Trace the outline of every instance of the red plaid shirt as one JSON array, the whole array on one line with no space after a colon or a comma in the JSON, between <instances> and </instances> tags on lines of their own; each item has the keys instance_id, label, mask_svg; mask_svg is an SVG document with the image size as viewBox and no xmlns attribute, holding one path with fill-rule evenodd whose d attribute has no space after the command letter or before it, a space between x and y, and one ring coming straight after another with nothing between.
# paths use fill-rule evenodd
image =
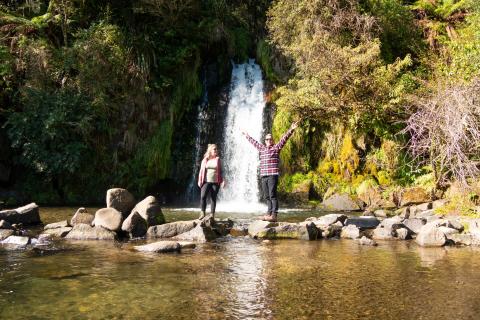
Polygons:
<instances>
[{"instance_id":1,"label":"red plaid shirt","mask_svg":"<svg viewBox=\"0 0 480 320\"><path fill-rule=\"evenodd\" d=\"M247 135L246 137L249 142L252 143L257 150L259 150L260 160L260 175L263 176L275 175L279 175L279 153L289 138L293 134L294 129L290 129L284 134L278 143L270 147L268 147L260 143L251 137Z\"/></svg>"}]
</instances>

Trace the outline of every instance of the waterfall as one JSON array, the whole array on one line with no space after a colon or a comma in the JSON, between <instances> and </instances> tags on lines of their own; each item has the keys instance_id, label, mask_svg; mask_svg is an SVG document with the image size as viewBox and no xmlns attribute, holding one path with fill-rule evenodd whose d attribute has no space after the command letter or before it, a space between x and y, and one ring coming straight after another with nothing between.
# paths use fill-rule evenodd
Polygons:
<instances>
[{"instance_id":1,"label":"waterfall","mask_svg":"<svg viewBox=\"0 0 480 320\"><path fill-rule=\"evenodd\" d=\"M252 59L247 63L233 65L229 102L225 122L224 140L221 146L222 152L220 156L223 162L223 174L226 184L225 188L220 191L219 195L218 210L238 212L253 211L264 211L265 207L259 201L260 193L257 176L259 161L258 151L252 146L242 134L244 130L257 141L262 137L263 121L263 115L265 104L261 68Z\"/></svg>"}]
</instances>

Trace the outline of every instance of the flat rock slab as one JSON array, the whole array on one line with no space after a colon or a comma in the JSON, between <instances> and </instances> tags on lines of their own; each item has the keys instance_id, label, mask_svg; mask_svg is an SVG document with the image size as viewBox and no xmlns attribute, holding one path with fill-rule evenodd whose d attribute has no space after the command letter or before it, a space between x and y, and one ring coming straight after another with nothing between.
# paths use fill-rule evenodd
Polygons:
<instances>
[{"instance_id":1,"label":"flat rock slab","mask_svg":"<svg viewBox=\"0 0 480 320\"><path fill-rule=\"evenodd\" d=\"M14 230L8 229L0 229L0 241L2 241L7 238L13 235L14 235Z\"/></svg>"},{"instance_id":2,"label":"flat rock slab","mask_svg":"<svg viewBox=\"0 0 480 320\"><path fill-rule=\"evenodd\" d=\"M29 244L30 243L30 239L29 237L21 236L16 236L12 235L0 242L2 244L8 244L20 246L25 246Z\"/></svg>"},{"instance_id":3,"label":"flat rock slab","mask_svg":"<svg viewBox=\"0 0 480 320\"><path fill-rule=\"evenodd\" d=\"M152 226L148 228L147 235L148 238L170 238L189 231L196 227L198 223L198 220L191 220L189 221L181 221L163 224L161 225Z\"/></svg>"},{"instance_id":4,"label":"flat rock slab","mask_svg":"<svg viewBox=\"0 0 480 320\"><path fill-rule=\"evenodd\" d=\"M70 227L64 227L60 228L48 229L43 232L43 234L48 234L54 237L61 238L59 237L64 237L74 228Z\"/></svg>"},{"instance_id":5,"label":"flat rock slab","mask_svg":"<svg viewBox=\"0 0 480 320\"><path fill-rule=\"evenodd\" d=\"M47 224L44 228L44 230L46 230L60 228L70 227L70 226L67 220L65 220L63 221L57 222L49 224Z\"/></svg>"},{"instance_id":6,"label":"flat rock slab","mask_svg":"<svg viewBox=\"0 0 480 320\"><path fill-rule=\"evenodd\" d=\"M180 251L182 247L180 243L175 241L158 241L160 242L156 242L140 246L134 246L134 249L138 251L145 252L159 253L174 252L178 252Z\"/></svg>"},{"instance_id":7,"label":"flat rock slab","mask_svg":"<svg viewBox=\"0 0 480 320\"><path fill-rule=\"evenodd\" d=\"M346 226L350 225L354 225L358 228L362 230L365 229L372 229L377 227L380 223L380 221L375 217L349 217L345 222Z\"/></svg>"},{"instance_id":8,"label":"flat rock slab","mask_svg":"<svg viewBox=\"0 0 480 320\"><path fill-rule=\"evenodd\" d=\"M90 226L86 224L79 224L75 225L65 238L67 239L84 240L114 240L116 237L116 233L114 232L98 226L94 227Z\"/></svg>"},{"instance_id":9,"label":"flat rock slab","mask_svg":"<svg viewBox=\"0 0 480 320\"><path fill-rule=\"evenodd\" d=\"M40 224L41 222L39 214L39 207L34 203L27 204L28 205L11 210L6 210L0 211L0 220L4 220L12 224L16 224L21 223L25 225L31 225Z\"/></svg>"}]
</instances>

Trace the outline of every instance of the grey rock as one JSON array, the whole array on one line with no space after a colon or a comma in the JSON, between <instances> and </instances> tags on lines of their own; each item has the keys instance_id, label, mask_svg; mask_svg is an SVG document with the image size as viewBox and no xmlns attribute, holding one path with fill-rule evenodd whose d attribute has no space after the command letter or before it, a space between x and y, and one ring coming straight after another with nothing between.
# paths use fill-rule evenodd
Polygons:
<instances>
[{"instance_id":1,"label":"grey rock","mask_svg":"<svg viewBox=\"0 0 480 320\"><path fill-rule=\"evenodd\" d=\"M280 225L274 227L266 228L258 232L255 237L259 239L289 239L312 240L316 240L320 233L319 231L313 222L305 222L301 223L280 223Z\"/></svg>"},{"instance_id":2,"label":"grey rock","mask_svg":"<svg viewBox=\"0 0 480 320\"><path fill-rule=\"evenodd\" d=\"M217 238L217 234L215 233L213 229L207 226L203 226L202 224L198 224L196 227L191 230L176 236L173 238L176 240L190 241L197 242L206 242L211 241Z\"/></svg>"},{"instance_id":3,"label":"grey rock","mask_svg":"<svg viewBox=\"0 0 480 320\"><path fill-rule=\"evenodd\" d=\"M365 236L361 236L363 237L357 240L360 245L371 246L377 246L377 244L374 240L370 239Z\"/></svg>"},{"instance_id":4,"label":"grey rock","mask_svg":"<svg viewBox=\"0 0 480 320\"><path fill-rule=\"evenodd\" d=\"M395 217L388 218L383 220L379 225L381 227L393 229L394 230L404 226L403 225L402 221L404 220L399 216L393 216Z\"/></svg>"},{"instance_id":5,"label":"grey rock","mask_svg":"<svg viewBox=\"0 0 480 320\"><path fill-rule=\"evenodd\" d=\"M62 228L69 227L70 226L67 220L66 220L58 222L49 224L47 224L44 228L44 230L54 229L58 228Z\"/></svg>"},{"instance_id":6,"label":"grey rock","mask_svg":"<svg viewBox=\"0 0 480 320\"><path fill-rule=\"evenodd\" d=\"M448 235L455 234L455 233L459 233L459 230L452 228L444 226L441 226L437 228L439 229L437 230L441 231L448 239Z\"/></svg>"},{"instance_id":7,"label":"grey rock","mask_svg":"<svg viewBox=\"0 0 480 320\"><path fill-rule=\"evenodd\" d=\"M416 240L417 244L421 246L428 247L443 246L446 242L446 238L443 232L442 232L434 225L427 224L422 227L417 235Z\"/></svg>"},{"instance_id":8,"label":"grey rock","mask_svg":"<svg viewBox=\"0 0 480 320\"><path fill-rule=\"evenodd\" d=\"M375 217L386 218L391 216L395 213L393 211L384 209L374 210L374 215Z\"/></svg>"},{"instance_id":9,"label":"grey rock","mask_svg":"<svg viewBox=\"0 0 480 320\"><path fill-rule=\"evenodd\" d=\"M106 229L102 227L97 226L93 227L89 225L85 224L76 224L72 229L65 238L67 239L84 240L115 240L116 236L115 232Z\"/></svg>"},{"instance_id":10,"label":"grey rock","mask_svg":"<svg viewBox=\"0 0 480 320\"><path fill-rule=\"evenodd\" d=\"M1 241L15 234L14 230L8 229L0 229L0 241Z\"/></svg>"},{"instance_id":11,"label":"grey rock","mask_svg":"<svg viewBox=\"0 0 480 320\"><path fill-rule=\"evenodd\" d=\"M72 218L70 222L70 226L74 226L78 224L85 224L90 225L92 224L94 219L94 215L88 213L86 209L82 207L78 209Z\"/></svg>"},{"instance_id":12,"label":"grey rock","mask_svg":"<svg viewBox=\"0 0 480 320\"><path fill-rule=\"evenodd\" d=\"M121 229L123 217L121 212L112 207L108 208L103 208L96 211L93 223L94 226L98 226L113 231L118 231Z\"/></svg>"},{"instance_id":13,"label":"grey rock","mask_svg":"<svg viewBox=\"0 0 480 320\"><path fill-rule=\"evenodd\" d=\"M360 229L358 228L354 225L350 225L343 227L340 235L342 239L343 238L356 239L360 238Z\"/></svg>"},{"instance_id":14,"label":"grey rock","mask_svg":"<svg viewBox=\"0 0 480 320\"><path fill-rule=\"evenodd\" d=\"M123 221L121 229L129 234L129 237L132 238L143 237L147 232L147 224L146 220L142 218L138 212L134 211Z\"/></svg>"},{"instance_id":15,"label":"grey rock","mask_svg":"<svg viewBox=\"0 0 480 320\"><path fill-rule=\"evenodd\" d=\"M31 225L40 224L41 222L39 214L39 207L34 203L27 204L28 205L11 210L6 210L0 211L0 220L4 220L12 224L16 224L21 223L24 225Z\"/></svg>"},{"instance_id":16,"label":"grey rock","mask_svg":"<svg viewBox=\"0 0 480 320\"><path fill-rule=\"evenodd\" d=\"M372 236L373 239L378 240L390 240L394 239L393 233L391 228L377 227L378 228L374 229Z\"/></svg>"},{"instance_id":17,"label":"grey rock","mask_svg":"<svg viewBox=\"0 0 480 320\"><path fill-rule=\"evenodd\" d=\"M411 211L410 207L402 207L404 208L400 208L395 211L395 214L400 216L401 218L406 219L410 218L411 216L410 209Z\"/></svg>"},{"instance_id":18,"label":"grey rock","mask_svg":"<svg viewBox=\"0 0 480 320\"><path fill-rule=\"evenodd\" d=\"M148 238L170 238L175 236L189 231L196 227L199 222L198 220L193 220L189 221L182 221L167 223L165 224L152 226L148 228L147 235Z\"/></svg>"},{"instance_id":19,"label":"grey rock","mask_svg":"<svg viewBox=\"0 0 480 320\"><path fill-rule=\"evenodd\" d=\"M59 227L61 228L57 228L49 229L45 230L43 234L48 234L58 238L63 237L65 237L72 229L72 227Z\"/></svg>"},{"instance_id":20,"label":"grey rock","mask_svg":"<svg viewBox=\"0 0 480 320\"><path fill-rule=\"evenodd\" d=\"M327 226L323 225L317 225L317 227L320 231L320 235L317 237L320 238L322 237L327 238L340 237L341 232L343 228L343 225L339 221L335 223Z\"/></svg>"},{"instance_id":21,"label":"grey rock","mask_svg":"<svg viewBox=\"0 0 480 320\"><path fill-rule=\"evenodd\" d=\"M365 217L359 216L361 217L349 217L345 222L346 226L350 225L354 225L360 229L362 230L367 229L372 229L377 227L380 223L380 221L375 217Z\"/></svg>"},{"instance_id":22,"label":"grey rock","mask_svg":"<svg viewBox=\"0 0 480 320\"><path fill-rule=\"evenodd\" d=\"M259 232L265 229L274 227L278 226L278 223L274 222L270 222L266 221L256 220L249 224L248 229L248 235L250 235L252 237L256 237Z\"/></svg>"},{"instance_id":23,"label":"grey rock","mask_svg":"<svg viewBox=\"0 0 480 320\"><path fill-rule=\"evenodd\" d=\"M403 222L403 223L408 229L417 234L423 226L424 225L426 224L426 220L425 219L421 219L414 218L410 219L405 219Z\"/></svg>"},{"instance_id":24,"label":"grey rock","mask_svg":"<svg viewBox=\"0 0 480 320\"><path fill-rule=\"evenodd\" d=\"M1 241L0 243L3 244L8 244L20 246L25 246L29 244L30 244L30 238L25 236L16 236L12 235L7 238Z\"/></svg>"},{"instance_id":25,"label":"grey rock","mask_svg":"<svg viewBox=\"0 0 480 320\"><path fill-rule=\"evenodd\" d=\"M45 245L50 244L53 239L53 236L50 234L42 233L44 234L40 234L38 237L36 245Z\"/></svg>"},{"instance_id":26,"label":"grey rock","mask_svg":"<svg viewBox=\"0 0 480 320\"><path fill-rule=\"evenodd\" d=\"M12 225L8 222L4 220L1 220L0 223L0 229L13 229Z\"/></svg>"},{"instance_id":27,"label":"grey rock","mask_svg":"<svg viewBox=\"0 0 480 320\"><path fill-rule=\"evenodd\" d=\"M463 245L467 246L476 245L476 246L480 245L480 239L469 233L451 233L453 234L448 234L447 233L446 238L451 241L455 244L458 245Z\"/></svg>"},{"instance_id":28,"label":"grey rock","mask_svg":"<svg viewBox=\"0 0 480 320\"><path fill-rule=\"evenodd\" d=\"M327 199L322 202L322 206L328 210L335 211L357 211L362 210L365 204L360 200L356 200L352 198L349 194L344 193L342 194L334 194Z\"/></svg>"},{"instance_id":29,"label":"grey rock","mask_svg":"<svg viewBox=\"0 0 480 320\"><path fill-rule=\"evenodd\" d=\"M134 246L134 249L138 251L145 252L161 253L172 252L179 252L181 249L181 244L175 241L158 241L160 242L156 242L144 245L138 246Z\"/></svg>"},{"instance_id":30,"label":"grey rock","mask_svg":"<svg viewBox=\"0 0 480 320\"><path fill-rule=\"evenodd\" d=\"M147 222L148 227L156 225L165 224L165 219L160 205L156 198L152 196L149 196L137 204L135 206L132 210L132 212L138 212L143 219Z\"/></svg>"},{"instance_id":31,"label":"grey rock","mask_svg":"<svg viewBox=\"0 0 480 320\"><path fill-rule=\"evenodd\" d=\"M435 216L434 210L432 209L428 210L427 210L419 212L414 215L415 218L426 218L430 217Z\"/></svg>"},{"instance_id":32,"label":"grey rock","mask_svg":"<svg viewBox=\"0 0 480 320\"><path fill-rule=\"evenodd\" d=\"M316 224L316 226L324 225L327 226L338 222L342 222L341 223L343 227L343 224L347 218L347 216L343 214L326 214L328 215L321 216L312 221Z\"/></svg>"},{"instance_id":33,"label":"grey rock","mask_svg":"<svg viewBox=\"0 0 480 320\"><path fill-rule=\"evenodd\" d=\"M406 240L411 238L410 233L410 231L406 228L400 228L395 231L395 233L397 238L401 240Z\"/></svg>"},{"instance_id":34,"label":"grey rock","mask_svg":"<svg viewBox=\"0 0 480 320\"><path fill-rule=\"evenodd\" d=\"M464 227L458 220L454 219L448 219L449 223L448 227L458 230L460 232L462 232L464 229Z\"/></svg>"},{"instance_id":35,"label":"grey rock","mask_svg":"<svg viewBox=\"0 0 480 320\"><path fill-rule=\"evenodd\" d=\"M113 208L125 215L128 215L134 206L136 201L134 197L128 190L120 188L114 188L107 190L106 201L107 208Z\"/></svg>"}]
</instances>

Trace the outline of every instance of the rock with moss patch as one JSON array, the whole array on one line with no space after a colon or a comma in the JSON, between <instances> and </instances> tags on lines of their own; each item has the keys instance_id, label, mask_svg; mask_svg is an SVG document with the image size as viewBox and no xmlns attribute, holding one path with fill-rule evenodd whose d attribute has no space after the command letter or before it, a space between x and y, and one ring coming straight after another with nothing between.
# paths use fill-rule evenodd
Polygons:
<instances>
[{"instance_id":1,"label":"rock with moss patch","mask_svg":"<svg viewBox=\"0 0 480 320\"><path fill-rule=\"evenodd\" d=\"M430 201L430 197L428 193L424 188L420 187L414 187L403 190L403 191L401 195L401 206L407 206L409 205L425 203Z\"/></svg>"},{"instance_id":2,"label":"rock with moss patch","mask_svg":"<svg viewBox=\"0 0 480 320\"><path fill-rule=\"evenodd\" d=\"M148 196L136 205L132 210L132 212L138 212L143 219L147 222L148 227L156 225L160 225L165 223L165 219L160 205L156 198L153 196Z\"/></svg>"},{"instance_id":3,"label":"rock with moss patch","mask_svg":"<svg viewBox=\"0 0 480 320\"><path fill-rule=\"evenodd\" d=\"M322 202L321 206L327 210L336 211L359 211L363 209L365 205L362 201L358 199L354 199L353 197L345 193L340 194L335 194L328 198Z\"/></svg>"}]
</instances>

